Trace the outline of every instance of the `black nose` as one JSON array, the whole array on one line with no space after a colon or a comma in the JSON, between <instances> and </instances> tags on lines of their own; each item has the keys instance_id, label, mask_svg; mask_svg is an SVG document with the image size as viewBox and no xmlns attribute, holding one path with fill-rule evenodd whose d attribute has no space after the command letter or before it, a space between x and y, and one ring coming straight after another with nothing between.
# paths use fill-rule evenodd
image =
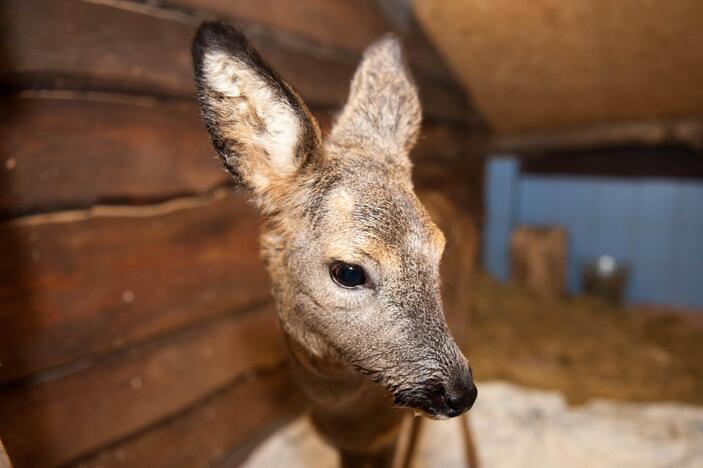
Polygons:
<instances>
[{"instance_id":1,"label":"black nose","mask_svg":"<svg viewBox=\"0 0 703 468\"><path fill-rule=\"evenodd\" d=\"M447 406L453 414L451 415L458 415L470 409L476 401L478 392L477 388L470 377L464 377L458 379L449 386L446 391L445 398Z\"/></svg>"}]
</instances>

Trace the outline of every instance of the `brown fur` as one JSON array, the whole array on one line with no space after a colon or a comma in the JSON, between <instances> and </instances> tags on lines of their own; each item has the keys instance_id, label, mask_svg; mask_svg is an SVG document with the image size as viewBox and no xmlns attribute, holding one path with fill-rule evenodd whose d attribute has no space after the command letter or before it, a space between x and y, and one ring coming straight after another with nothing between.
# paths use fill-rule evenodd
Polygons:
<instances>
[{"instance_id":1,"label":"brown fur","mask_svg":"<svg viewBox=\"0 0 703 468\"><path fill-rule=\"evenodd\" d=\"M194 40L194 66L203 116L215 147L237 181L250 189L263 215L262 254L271 276L280 319L297 377L310 400L314 422L324 436L342 452L342 461L349 466L387 466L405 412L400 407L409 407L435 418L453 417L470 407L476 394L467 363L448 331L440 297L439 263L446 241L413 192L408 154L417 137L420 121L420 107L417 93L404 64L398 40L387 36L368 48L352 82L350 96L326 142L322 143L318 126L300 97L268 67L238 31L219 23L205 23ZM340 288L330 277L329 267L334 260L363 266L368 278L368 284L352 289Z\"/></svg>"}]
</instances>

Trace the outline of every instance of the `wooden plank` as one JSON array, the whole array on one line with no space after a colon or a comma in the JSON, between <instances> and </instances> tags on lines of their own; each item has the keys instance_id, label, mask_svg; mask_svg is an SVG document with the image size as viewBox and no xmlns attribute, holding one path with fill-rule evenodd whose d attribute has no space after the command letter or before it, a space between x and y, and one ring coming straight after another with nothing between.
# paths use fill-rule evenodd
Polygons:
<instances>
[{"instance_id":1,"label":"wooden plank","mask_svg":"<svg viewBox=\"0 0 703 468\"><path fill-rule=\"evenodd\" d=\"M5 82L25 81L38 87L59 77L63 86L101 88L182 96L194 96L190 51L191 41L198 20L186 18L182 21L166 17L157 17L137 11L120 9L106 5L65 0L12 0L5 2L5 41L13 45L12 54L3 60L0 77ZM353 65L319 58L283 48L264 38L257 38L253 41L264 57L311 103L324 106L333 106L342 102L346 96Z\"/></svg>"},{"instance_id":2,"label":"wooden plank","mask_svg":"<svg viewBox=\"0 0 703 468\"><path fill-rule=\"evenodd\" d=\"M119 99L114 96L85 96L55 93L52 98L28 98L8 97L0 98L0 105L6 112L0 113L0 139L3 143L0 171L5 172L0 178L4 190L0 191L0 218L24 213L64 208L86 207L99 202L160 200L183 194L206 192L231 180L217 161L194 103L137 99Z\"/></svg>"},{"instance_id":3,"label":"wooden plank","mask_svg":"<svg viewBox=\"0 0 703 468\"><path fill-rule=\"evenodd\" d=\"M512 281L527 288L541 300L555 300L566 295L568 248L568 232L561 226L518 226L512 232L510 242L511 274Z\"/></svg>"},{"instance_id":4,"label":"wooden plank","mask_svg":"<svg viewBox=\"0 0 703 468\"><path fill-rule=\"evenodd\" d=\"M182 195L202 193L229 182L231 178L221 167L210 144L195 103L166 101L80 93L47 92L29 96L0 98L0 107L9 111L0 114L0 139L3 143L0 164L0 218L59 209L88 207L98 203L147 203ZM466 132L441 125L425 125L412 156L415 162L425 159L460 160L468 156ZM325 132L332 123L329 114L319 111L316 116Z\"/></svg>"},{"instance_id":5,"label":"wooden plank","mask_svg":"<svg viewBox=\"0 0 703 468\"><path fill-rule=\"evenodd\" d=\"M304 404L302 396L287 371L271 372L223 391L190 409L182 414L126 440L76 462L75 466L112 468L141 466L155 468L201 468L210 467L226 459L229 467L240 461L249 453L251 448L281 424L300 412Z\"/></svg>"},{"instance_id":6,"label":"wooden plank","mask_svg":"<svg viewBox=\"0 0 703 468\"><path fill-rule=\"evenodd\" d=\"M524 155L539 155L549 151L575 151L608 147L678 145L692 148L703 153L703 119L699 118L690 119L649 120L622 122L615 122L542 132L528 132L494 137L491 152L515 152Z\"/></svg>"},{"instance_id":7,"label":"wooden plank","mask_svg":"<svg viewBox=\"0 0 703 468\"><path fill-rule=\"evenodd\" d=\"M621 145L594 147L570 150L550 150L525 156L521 154L520 171L526 174L604 177L637 178L687 178L703 179L703 146L698 150L682 145L669 144L651 146L635 145L627 146Z\"/></svg>"},{"instance_id":8,"label":"wooden plank","mask_svg":"<svg viewBox=\"0 0 703 468\"><path fill-rule=\"evenodd\" d=\"M206 197L174 200L163 204L140 207L98 207L94 209L25 217L0 225L0 243L4 252L0 257L0 322L4 337L0 341L0 382L15 379L95 353L103 353L269 299L268 277L260 261L258 251L257 218L242 198L225 190Z\"/></svg>"},{"instance_id":9,"label":"wooden plank","mask_svg":"<svg viewBox=\"0 0 703 468\"><path fill-rule=\"evenodd\" d=\"M0 81L7 87L94 89L158 95L193 96L190 43L199 18L185 15L156 15L150 8L122 9L108 5L64 0L11 0L4 3L4 40L13 45L12 54L0 58ZM251 27L249 37L262 55L289 83L293 85L313 108L338 108L346 100L349 83L355 69L358 56L339 58L336 53L324 54L318 50L306 51L295 45L295 41L282 41L273 34ZM467 110L463 94L442 84L421 80L419 83L427 117L436 120L465 122Z\"/></svg>"},{"instance_id":10,"label":"wooden plank","mask_svg":"<svg viewBox=\"0 0 703 468\"><path fill-rule=\"evenodd\" d=\"M213 14L239 22L260 24L291 38L301 38L309 41L323 49L323 53L334 54L334 49L340 49L336 53L351 52L358 57L371 43L392 30L402 37L409 61L413 68L425 75L448 86L456 83L443 61L420 34L419 28L415 27L409 30L399 28L387 19L375 0L299 0L292 2L285 0L239 0L235 2L228 0L174 0L172 4L185 6L203 14Z\"/></svg>"},{"instance_id":11,"label":"wooden plank","mask_svg":"<svg viewBox=\"0 0 703 468\"><path fill-rule=\"evenodd\" d=\"M390 30L390 26L372 0L356 0L352 2L345 0L298 0L294 2L287 0L239 0L235 2L228 0L176 0L172 3L227 17L265 25L273 29L305 38L323 46L338 48L359 53L372 42Z\"/></svg>"},{"instance_id":12,"label":"wooden plank","mask_svg":"<svg viewBox=\"0 0 703 468\"><path fill-rule=\"evenodd\" d=\"M13 423L0 425L0 434L16 467L40 467L61 465L100 448L106 444L134 433L194 404L256 369L279 368L284 357L284 346L277 327L273 305L245 313L235 314L199 327L191 328L171 339L131 349L82 370L30 385L10 388L0 391L0 420Z\"/></svg>"}]
</instances>

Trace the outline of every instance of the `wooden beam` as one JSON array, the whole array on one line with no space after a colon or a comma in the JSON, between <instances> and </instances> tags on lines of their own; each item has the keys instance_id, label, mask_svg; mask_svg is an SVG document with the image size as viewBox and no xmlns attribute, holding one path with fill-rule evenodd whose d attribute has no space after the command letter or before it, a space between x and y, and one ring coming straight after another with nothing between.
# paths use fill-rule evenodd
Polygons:
<instances>
[{"instance_id":1,"label":"wooden beam","mask_svg":"<svg viewBox=\"0 0 703 468\"><path fill-rule=\"evenodd\" d=\"M236 22L262 25L294 40L300 38L326 49L328 53L351 53L355 57L370 44L389 30L389 25L372 0L356 0L352 2L345 0L298 0L294 2L287 0L239 0L235 2L228 0L172 0L170 4L189 8L192 16L225 18Z\"/></svg>"},{"instance_id":2,"label":"wooden beam","mask_svg":"<svg viewBox=\"0 0 703 468\"><path fill-rule=\"evenodd\" d=\"M258 369L279 369L284 359L284 347L276 325L276 315L272 305L244 313L231 315L198 327L192 327L168 340L154 341L144 346L132 348L83 369L27 385L3 389L0 393L0 420L12 423L0 425L0 434L16 466L45 467L63 465L113 442L137 433L222 391L244 381ZM239 415L229 422L234 428L240 420L245 426L250 423L245 413L250 406L265 412L271 396L262 394L247 401L239 401Z\"/></svg>"},{"instance_id":3,"label":"wooden beam","mask_svg":"<svg viewBox=\"0 0 703 468\"><path fill-rule=\"evenodd\" d=\"M474 103L469 90L462 86L441 55L434 44L428 37L417 21L412 6L412 2L408 0L374 0L378 8L382 12L394 29L403 39L414 72L421 76L431 70L432 76L443 84L445 88L452 89L454 94L461 96L461 103L466 114L466 125L473 134L486 134L489 130L488 124Z\"/></svg>"},{"instance_id":4,"label":"wooden beam","mask_svg":"<svg viewBox=\"0 0 703 468\"><path fill-rule=\"evenodd\" d=\"M194 94L190 53L191 41L196 25L204 17L131 2L112 2L100 3L63 0L10 0L4 3L4 40L13 46L10 54L0 57L0 85L7 89L85 89L158 96L175 96L191 99ZM346 100L349 84L359 58L358 53L325 53L323 48L312 48L289 38L281 39L280 34L267 28L250 24L241 25L261 54L305 99L312 108L333 109L341 107ZM418 81L427 119L464 123L467 118L467 109L460 93L442 83L420 76Z\"/></svg>"},{"instance_id":5,"label":"wooden beam","mask_svg":"<svg viewBox=\"0 0 703 468\"><path fill-rule=\"evenodd\" d=\"M4 57L1 77L3 81L22 86L27 84L34 87L52 86L97 89L111 89L124 92L189 97L194 96L190 50L197 19L186 16L155 16L146 11L117 8L109 5L63 0L12 0L5 3L5 41L13 45L12 54ZM333 106L345 100L353 65L324 59L283 48L265 35L253 39L263 56L314 105ZM323 70L327 80L317 79Z\"/></svg>"},{"instance_id":6,"label":"wooden beam","mask_svg":"<svg viewBox=\"0 0 703 468\"><path fill-rule=\"evenodd\" d=\"M247 456L253 447L281 425L300 413L304 405L301 392L297 390L286 369L260 374L255 374L240 384L226 388L207 398L192 407L124 440L113 443L107 448L76 461L75 466L99 466L105 468L128 468L139 466L154 468L205 468L213 466L235 466Z\"/></svg>"},{"instance_id":7,"label":"wooden beam","mask_svg":"<svg viewBox=\"0 0 703 468\"><path fill-rule=\"evenodd\" d=\"M586 127L545 132L537 132L521 134L500 136L495 137L489 151L498 152L514 152L523 155L540 154L545 151L574 150L606 146L618 146L637 145L650 146L672 144L690 147L698 151L703 151L703 120L697 119L680 119L682 120L659 121L616 122Z\"/></svg>"},{"instance_id":8,"label":"wooden beam","mask_svg":"<svg viewBox=\"0 0 703 468\"><path fill-rule=\"evenodd\" d=\"M546 151L541 155L531 154L521 160L521 172L544 175L554 175L637 178L692 178L703 179L703 157L695 151L681 145L659 145L653 146L631 145L629 146L603 146L573 150L564 150Z\"/></svg>"},{"instance_id":9,"label":"wooden beam","mask_svg":"<svg viewBox=\"0 0 703 468\"><path fill-rule=\"evenodd\" d=\"M0 319L4 337L0 342L0 382L14 380L79 359L111 352L134 343L154 338L265 301L270 297L268 277L259 258L257 218L243 198L225 189L206 196L178 199L156 205L120 207L100 207L19 218L0 225L0 245L4 246L0 260Z\"/></svg>"},{"instance_id":10,"label":"wooden beam","mask_svg":"<svg viewBox=\"0 0 703 468\"><path fill-rule=\"evenodd\" d=\"M207 192L230 181L216 157L194 103L151 99L115 95L66 92L53 92L30 96L0 97L0 139L4 142L0 166L0 218L59 209L85 207L98 203L146 203L183 195Z\"/></svg>"},{"instance_id":11,"label":"wooden beam","mask_svg":"<svg viewBox=\"0 0 703 468\"><path fill-rule=\"evenodd\" d=\"M0 97L0 106L5 110L0 117L0 139L4 142L0 170L0 219L33 213L64 209L85 208L97 204L149 204L174 197L206 193L220 186L229 186L231 178L222 167L211 146L195 103L132 97L110 94L54 91ZM467 131L447 126L426 124L422 129L418 143L412 154L413 161L434 160L460 160L479 153L474 149L467 148ZM331 126L331 115L317 111L316 116L325 133Z\"/></svg>"}]
</instances>

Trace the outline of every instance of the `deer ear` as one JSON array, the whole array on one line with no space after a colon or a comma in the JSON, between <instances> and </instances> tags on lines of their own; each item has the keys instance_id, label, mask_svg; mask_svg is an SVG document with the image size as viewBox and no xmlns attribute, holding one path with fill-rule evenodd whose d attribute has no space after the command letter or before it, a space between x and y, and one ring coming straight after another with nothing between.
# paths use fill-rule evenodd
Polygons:
<instances>
[{"instance_id":1,"label":"deer ear","mask_svg":"<svg viewBox=\"0 0 703 468\"><path fill-rule=\"evenodd\" d=\"M395 36L387 35L367 48L352 80L349 98L330 135L330 141L347 146L355 144L372 147L370 153L383 158L388 162L399 162L404 165L408 164L407 155L416 142L421 119L421 110L417 90L406 66L400 42Z\"/></svg>"},{"instance_id":2,"label":"deer ear","mask_svg":"<svg viewBox=\"0 0 703 468\"><path fill-rule=\"evenodd\" d=\"M312 159L319 157L321 144L319 127L300 97L266 65L241 32L223 23L209 22L200 25L193 43L193 58L195 78L203 117L214 147L222 158L225 166L236 180L263 197L277 184L294 175Z\"/></svg>"}]
</instances>

